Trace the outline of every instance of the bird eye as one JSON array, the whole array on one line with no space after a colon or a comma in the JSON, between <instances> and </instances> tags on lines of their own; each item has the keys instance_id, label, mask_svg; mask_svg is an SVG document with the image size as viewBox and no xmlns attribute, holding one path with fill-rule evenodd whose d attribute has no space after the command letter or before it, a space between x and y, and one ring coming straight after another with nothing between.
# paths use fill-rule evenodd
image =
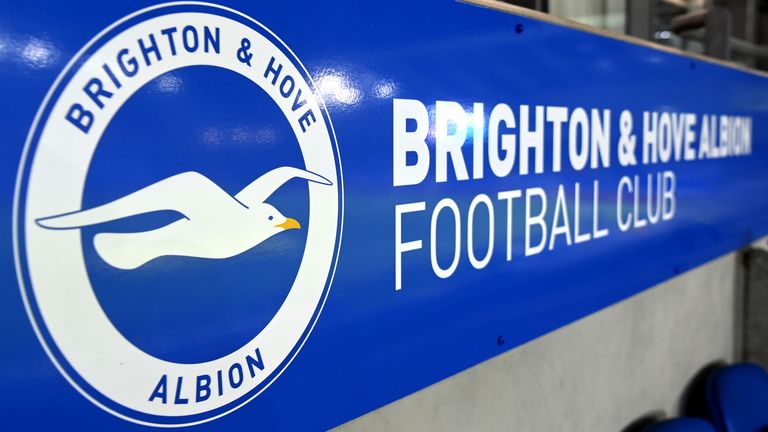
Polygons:
<instances>
[{"instance_id":1,"label":"bird eye","mask_svg":"<svg viewBox=\"0 0 768 432\"><path fill-rule=\"evenodd\" d=\"M274 216L270 215L268 218L269 221L272 221L274 218Z\"/></svg>"}]
</instances>

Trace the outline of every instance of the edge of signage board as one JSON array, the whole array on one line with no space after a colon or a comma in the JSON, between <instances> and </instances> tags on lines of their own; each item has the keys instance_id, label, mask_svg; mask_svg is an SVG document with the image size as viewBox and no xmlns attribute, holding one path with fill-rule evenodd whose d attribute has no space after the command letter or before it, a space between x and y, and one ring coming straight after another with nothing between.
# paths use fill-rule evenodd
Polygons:
<instances>
[{"instance_id":1,"label":"edge of signage board","mask_svg":"<svg viewBox=\"0 0 768 432\"><path fill-rule=\"evenodd\" d=\"M768 79L768 72L757 70L734 62L716 58L693 52L683 50L673 47L659 44L651 41L578 22L570 19L559 17L546 13L506 3L500 0L456 0L459 2L511 14L522 16L536 20L605 37L624 42L642 46L659 51L690 58L756 75Z\"/></svg>"}]
</instances>

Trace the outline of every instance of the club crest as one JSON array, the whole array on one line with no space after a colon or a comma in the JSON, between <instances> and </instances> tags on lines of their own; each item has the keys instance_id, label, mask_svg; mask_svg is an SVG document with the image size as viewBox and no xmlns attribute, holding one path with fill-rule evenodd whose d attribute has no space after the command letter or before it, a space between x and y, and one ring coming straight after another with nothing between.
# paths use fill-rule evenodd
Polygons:
<instances>
[{"instance_id":1,"label":"club crest","mask_svg":"<svg viewBox=\"0 0 768 432\"><path fill-rule=\"evenodd\" d=\"M145 425L178 426L202 423L230 413L262 394L297 356L318 319L331 287L341 237L343 208L342 181L337 145L328 113L306 69L289 48L264 25L237 11L205 3L171 3L150 7L123 18L100 33L73 58L49 91L31 128L19 172L15 208L15 251L21 291L30 320L46 353L69 383L91 402L122 419ZM227 314L252 316L252 324L232 329L226 323ZM179 104L195 118L173 114ZM236 108L228 102L232 97L246 100Z\"/></svg>"}]
</instances>

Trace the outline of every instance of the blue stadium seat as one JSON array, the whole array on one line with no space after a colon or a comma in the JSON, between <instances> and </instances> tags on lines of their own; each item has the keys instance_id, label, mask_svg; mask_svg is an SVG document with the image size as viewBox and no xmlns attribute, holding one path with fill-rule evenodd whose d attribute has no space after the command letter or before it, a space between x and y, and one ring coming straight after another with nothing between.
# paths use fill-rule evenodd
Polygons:
<instances>
[{"instance_id":1,"label":"blue stadium seat","mask_svg":"<svg viewBox=\"0 0 768 432\"><path fill-rule=\"evenodd\" d=\"M760 432L768 428L768 374L758 365L747 363L723 367L715 371L709 379L707 390L707 400L712 420L720 432Z\"/></svg>"},{"instance_id":2,"label":"blue stadium seat","mask_svg":"<svg viewBox=\"0 0 768 432\"><path fill-rule=\"evenodd\" d=\"M713 426L705 420L694 418L677 418L675 419L663 421L652 425L644 430L644 432L716 432Z\"/></svg>"}]
</instances>

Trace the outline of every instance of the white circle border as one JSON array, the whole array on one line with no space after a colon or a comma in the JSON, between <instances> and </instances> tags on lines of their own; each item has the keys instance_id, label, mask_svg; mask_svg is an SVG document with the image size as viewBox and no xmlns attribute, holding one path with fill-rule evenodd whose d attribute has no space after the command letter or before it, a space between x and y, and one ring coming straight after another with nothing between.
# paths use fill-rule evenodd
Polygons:
<instances>
[{"instance_id":1,"label":"white circle border","mask_svg":"<svg viewBox=\"0 0 768 432\"><path fill-rule=\"evenodd\" d=\"M314 315L306 329L305 334L297 343L293 351L273 373L263 381L263 387L247 397L229 403L233 406L212 416L185 423L162 423L140 420L126 415L103 404L80 386L64 369L46 341L35 317L27 293L24 278L24 266L20 255L19 238L19 210L25 170L29 162L30 150L41 120L64 79L82 59L82 55L88 51L107 34L127 21L152 11L175 6L199 6L222 10L241 17L262 29L282 45L281 49L287 51L315 89L315 85L310 74L298 57L283 40L263 24L247 15L229 7L207 2L189 1L179 1L158 4L141 9L119 19L102 30L92 38L72 57L59 74L47 92L35 116L26 138L24 147L21 155L15 184L12 221L14 259L17 279L25 309L34 331L46 354L67 382L89 401L103 410L119 418L139 425L162 427L184 427L197 425L215 420L235 411L253 400L269 387L288 367L298 354L306 342L320 317L332 285L338 263L343 233L344 217L344 198L343 175L340 152L334 127L322 96L318 92L314 95L326 118L331 135L338 177L338 223L335 248L326 281L326 287ZM207 412L203 412L191 416L204 416ZM150 415L156 417L168 417L155 415Z\"/></svg>"}]
</instances>

